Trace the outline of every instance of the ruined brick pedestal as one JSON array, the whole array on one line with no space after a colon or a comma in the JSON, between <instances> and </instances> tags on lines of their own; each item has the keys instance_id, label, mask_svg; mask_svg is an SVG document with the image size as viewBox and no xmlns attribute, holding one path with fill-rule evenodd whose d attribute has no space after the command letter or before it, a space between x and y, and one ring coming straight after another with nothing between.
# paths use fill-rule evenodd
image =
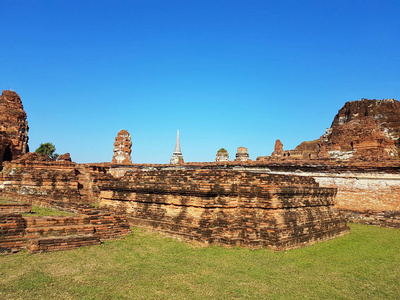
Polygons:
<instances>
[{"instance_id":1,"label":"ruined brick pedestal","mask_svg":"<svg viewBox=\"0 0 400 300\"><path fill-rule=\"evenodd\" d=\"M237 150L236 157L235 161L248 161L249 159L248 149L244 147L239 147Z\"/></svg>"},{"instance_id":2,"label":"ruined brick pedestal","mask_svg":"<svg viewBox=\"0 0 400 300\"><path fill-rule=\"evenodd\" d=\"M274 250L281 250L295 248L340 236L349 232L346 221L334 206L335 189L321 187L311 178L295 176L261 174L233 171L211 170L182 170L168 171L164 170L130 173L117 180L109 180L102 184L100 195L100 207L125 213L133 224L153 228L165 233L209 244L238 245L253 247L268 247Z\"/></svg>"},{"instance_id":3,"label":"ruined brick pedestal","mask_svg":"<svg viewBox=\"0 0 400 300\"><path fill-rule=\"evenodd\" d=\"M99 245L101 241L123 236L131 232L129 224L125 216L105 213L87 206L81 205L83 214L74 216L30 217L23 217L20 212L22 210L30 210L31 205L25 204L15 205L15 212L9 212L11 206L6 207L0 214L0 253L11 253L26 249L31 253L56 251L73 249L79 247L93 245Z\"/></svg>"}]
</instances>

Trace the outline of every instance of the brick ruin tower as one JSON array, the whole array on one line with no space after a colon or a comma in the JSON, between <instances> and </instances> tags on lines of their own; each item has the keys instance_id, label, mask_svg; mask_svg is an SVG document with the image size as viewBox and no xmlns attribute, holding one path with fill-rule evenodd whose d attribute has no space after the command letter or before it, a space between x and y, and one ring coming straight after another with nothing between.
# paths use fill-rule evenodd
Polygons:
<instances>
[{"instance_id":1,"label":"brick ruin tower","mask_svg":"<svg viewBox=\"0 0 400 300\"><path fill-rule=\"evenodd\" d=\"M249 158L248 149L244 147L238 147L236 155L236 157L235 161L246 161L250 160Z\"/></svg>"},{"instance_id":2,"label":"brick ruin tower","mask_svg":"<svg viewBox=\"0 0 400 300\"><path fill-rule=\"evenodd\" d=\"M177 136L175 149L171 158L170 163L171 164L177 164L182 163L184 162L183 157L180 146L179 129L177 132Z\"/></svg>"},{"instance_id":3,"label":"brick ruin tower","mask_svg":"<svg viewBox=\"0 0 400 300\"><path fill-rule=\"evenodd\" d=\"M27 116L24 110L20 97L16 92L8 90L4 90L0 96L0 169L3 161L10 161L17 158L23 154L29 152L28 141L28 134L29 126L28 128Z\"/></svg>"},{"instance_id":4,"label":"brick ruin tower","mask_svg":"<svg viewBox=\"0 0 400 300\"><path fill-rule=\"evenodd\" d=\"M112 163L121 164L130 164L132 163L131 156L131 151L132 143L130 134L125 130L121 130L120 132L119 130L117 137L115 138L114 149L113 151L114 153L112 160Z\"/></svg>"},{"instance_id":5,"label":"brick ruin tower","mask_svg":"<svg viewBox=\"0 0 400 300\"><path fill-rule=\"evenodd\" d=\"M284 152L283 148L283 144L282 143L278 138L275 143L274 150L274 152L270 155L273 157L282 157Z\"/></svg>"}]
</instances>

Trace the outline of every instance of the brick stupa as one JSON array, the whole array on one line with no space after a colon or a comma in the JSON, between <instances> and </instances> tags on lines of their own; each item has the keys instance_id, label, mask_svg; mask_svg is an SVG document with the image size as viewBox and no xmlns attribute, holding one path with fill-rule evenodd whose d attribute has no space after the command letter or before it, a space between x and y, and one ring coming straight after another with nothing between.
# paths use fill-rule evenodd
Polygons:
<instances>
[{"instance_id":1,"label":"brick stupa","mask_svg":"<svg viewBox=\"0 0 400 300\"><path fill-rule=\"evenodd\" d=\"M249 158L248 149L244 147L239 147L237 150L236 157L235 161L246 161L250 160Z\"/></svg>"},{"instance_id":2,"label":"brick stupa","mask_svg":"<svg viewBox=\"0 0 400 300\"><path fill-rule=\"evenodd\" d=\"M119 130L117 137L115 138L114 149L113 151L114 153L112 160L112 163L119 164L130 164L132 163L131 156L131 151L132 143L130 134L125 130L121 130L120 132Z\"/></svg>"}]
</instances>

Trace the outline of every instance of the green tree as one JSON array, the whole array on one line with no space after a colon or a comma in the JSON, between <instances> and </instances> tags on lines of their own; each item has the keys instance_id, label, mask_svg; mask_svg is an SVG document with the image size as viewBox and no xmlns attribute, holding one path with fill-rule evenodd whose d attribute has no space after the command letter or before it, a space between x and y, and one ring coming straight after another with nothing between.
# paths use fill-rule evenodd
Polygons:
<instances>
[{"instance_id":1,"label":"green tree","mask_svg":"<svg viewBox=\"0 0 400 300\"><path fill-rule=\"evenodd\" d=\"M54 153L56 149L54 145L51 143L46 143L42 144L42 142L39 147L35 150L36 153L40 153L44 154L48 156L52 159L57 159L59 155L56 153Z\"/></svg>"}]
</instances>

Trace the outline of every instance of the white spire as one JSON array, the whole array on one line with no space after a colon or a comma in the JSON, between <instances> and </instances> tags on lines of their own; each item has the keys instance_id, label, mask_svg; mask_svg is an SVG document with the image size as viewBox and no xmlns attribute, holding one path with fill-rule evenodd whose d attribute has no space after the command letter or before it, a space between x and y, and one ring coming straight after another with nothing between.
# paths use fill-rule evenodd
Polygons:
<instances>
[{"instance_id":1,"label":"white spire","mask_svg":"<svg viewBox=\"0 0 400 300\"><path fill-rule=\"evenodd\" d=\"M181 152L180 143L179 130L177 130L176 146L175 147L174 154L182 154Z\"/></svg>"},{"instance_id":2,"label":"white spire","mask_svg":"<svg viewBox=\"0 0 400 300\"><path fill-rule=\"evenodd\" d=\"M170 161L171 164L176 164L183 163L183 156L181 150L180 143L179 130L177 130L177 136L175 149L173 153L172 157Z\"/></svg>"}]
</instances>

